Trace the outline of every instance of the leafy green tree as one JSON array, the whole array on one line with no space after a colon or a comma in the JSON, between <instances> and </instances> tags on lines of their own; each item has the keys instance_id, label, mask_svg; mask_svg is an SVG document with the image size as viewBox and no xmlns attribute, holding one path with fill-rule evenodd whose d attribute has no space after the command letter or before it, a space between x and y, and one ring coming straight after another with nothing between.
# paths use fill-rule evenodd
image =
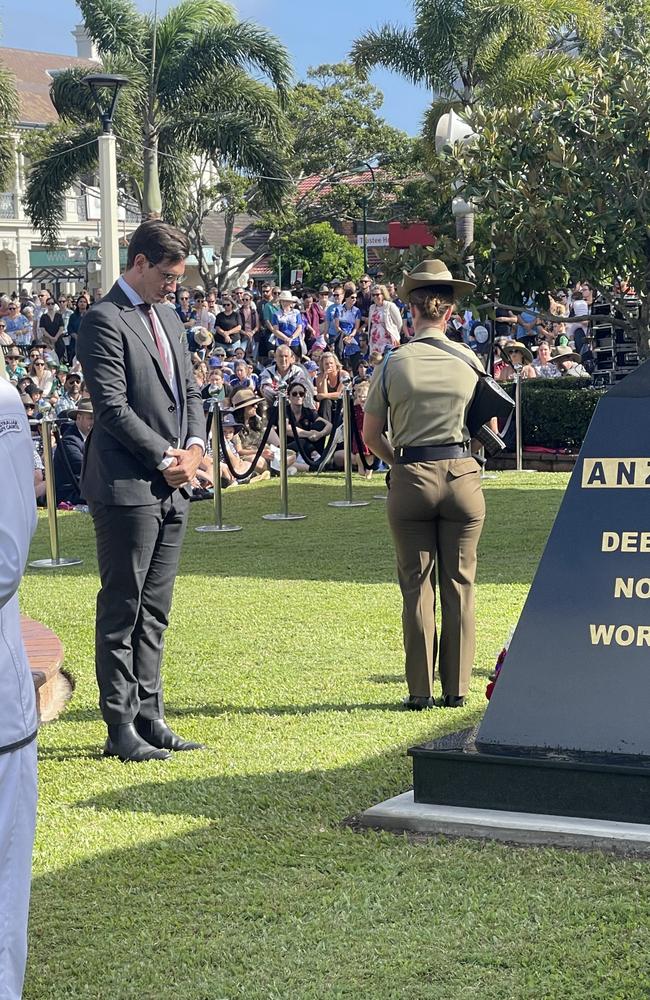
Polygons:
<instances>
[{"instance_id":1,"label":"leafy green tree","mask_svg":"<svg viewBox=\"0 0 650 1000\"><path fill-rule=\"evenodd\" d=\"M597 0L496 0L488 3L483 0L414 0L414 25L408 28L388 24L369 31L354 42L351 55L356 70L362 75L379 66L395 71L415 84L423 85L435 95L425 125L425 136L432 139L439 116L451 107L471 111L479 101L485 105L502 106L515 102L527 102L551 90L575 60L575 54L565 51L562 42L566 31L575 29L577 38L595 42L602 30L602 10Z\"/></svg>"},{"instance_id":2,"label":"leafy green tree","mask_svg":"<svg viewBox=\"0 0 650 1000\"><path fill-rule=\"evenodd\" d=\"M282 276L286 280L291 269L303 269L303 285L307 287L315 287L336 277L358 280L363 272L363 253L360 248L350 243L346 237L336 233L329 223L323 222L309 225L297 230L278 234L271 242L272 253L282 258Z\"/></svg>"},{"instance_id":3,"label":"leafy green tree","mask_svg":"<svg viewBox=\"0 0 650 1000\"><path fill-rule=\"evenodd\" d=\"M119 96L115 123L120 179L125 189L140 202L144 216L164 213L169 220L181 221L187 209L193 171L192 156L204 154L217 164L253 177L269 203L277 205L290 184L284 158L279 151L286 137L286 122L282 109L292 75L287 52L277 39L254 23L237 21L232 7L222 0L182 0L156 23L150 15L140 13L132 0L77 0L89 33L99 48L104 72L124 74L130 81ZM29 178L25 202L31 220L50 244L55 242L63 213L65 191L78 176L96 171L98 120L89 89L82 82L85 70L71 69L56 76L50 94L63 123L44 133ZM248 71L266 78L267 84Z\"/></svg>"},{"instance_id":4,"label":"leafy green tree","mask_svg":"<svg viewBox=\"0 0 650 1000\"><path fill-rule=\"evenodd\" d=\"M578 70L568 75L554 99L538 102L532 115L527 108L475 109L474 122L480 137L475 144L450 157L445 165L451 176L464 177L463 196L477 199L481 228L476 241L484 258L491 254L503 301L519 301L521 293L542 292L564 285L572 278L591 279L607 286L618 272L630 277L642 299L643 333L642 349L646 350L650 303L650 42L641 38L635 51L628 48L599 57L594 72L585 75Z\"/></svg>"}]
</instances>

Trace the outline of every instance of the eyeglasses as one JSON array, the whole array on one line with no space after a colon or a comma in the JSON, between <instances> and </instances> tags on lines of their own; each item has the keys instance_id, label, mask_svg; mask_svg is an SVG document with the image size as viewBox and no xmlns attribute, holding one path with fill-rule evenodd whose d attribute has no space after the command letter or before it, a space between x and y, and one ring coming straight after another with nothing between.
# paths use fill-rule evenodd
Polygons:
<instances>
[{"instance_id":1,"label":"eyeglasses","mask_svg":"<svg viewBox=\"0 0 650 1000\"><path fill-rule=\"evenodd\" d=\"M165 284L178 284L184 281L186 276L185 273L180 274L176 274L169 272L162 272L158 265L156 265L148 261L150 268L155 268L164 281Z\"/></svg>"},{"instance_id":2,"label":"eyeglasses","mask_svg":"<svg viewBox=\"0 0 650 1000\"><path fill-rule=\"evenodd\" d=\"M61 298L57 301L60 303L66 303L67 301L68 300L64 298Z\"/></svg>"},{"instance_id":3,"label":"eyeglasses","mask_svg":"<svg viewBox=\"0 0 650 1000\"><path fill-rule=\"evenodd\" d=\"M189 301L189 296L180 296L180 301Z\"/></svg>"},{"instance_id":4,"label":"eyeglasses","mask_svg":"<svg viewBox=\"0 0 650 1000\"><path fill-rule=\"evenodd\" d=\"M48 300L46 304L49 306L52 306L56 304L54 301L55 300Z\"/></svg>"}]
</instances>

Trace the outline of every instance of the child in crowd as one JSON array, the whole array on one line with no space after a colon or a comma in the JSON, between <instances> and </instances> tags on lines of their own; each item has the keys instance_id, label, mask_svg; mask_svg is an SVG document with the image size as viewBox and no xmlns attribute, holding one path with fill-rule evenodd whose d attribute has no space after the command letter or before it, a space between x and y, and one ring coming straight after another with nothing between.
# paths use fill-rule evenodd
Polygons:
<instances>
[{"instance_id":1,"label":"child in crowd","mask_svg":"<svg viewBox=\"0 0 650 1000\"><path fill-rule=\"evenodd\" d=\"M372 476L373 456L363 440L363 428L364 410L369 388L369 382L366 380L358 382L354 387L353 394L353 418L359 433L359 437L362 443L362 449L360 453L355 433L352 436L352 453L355 457L358 472L369 480ZM366 463L370 468L364 467L364 458Z\"/></svg>"}]
</instances>

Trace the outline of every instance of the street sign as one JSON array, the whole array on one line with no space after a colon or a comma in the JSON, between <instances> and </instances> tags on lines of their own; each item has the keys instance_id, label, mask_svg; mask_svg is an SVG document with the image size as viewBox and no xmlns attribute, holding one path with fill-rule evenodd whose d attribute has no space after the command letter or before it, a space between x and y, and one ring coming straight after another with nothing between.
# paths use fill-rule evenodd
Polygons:
<instances>
[{"instance_id":1,"label":"street sign","mask_svg":"<svg viewBox=\"0 0 650 1000\"><path fill-rule=\"evenodd\" d=\"M366 239L366 245L369 247L389 247L389 233L373 233L371 234L367 234ZM364 246L364 239L363 235L357 235L356 240L357 246L362 247Z\"/></svg>"}]
</instances>

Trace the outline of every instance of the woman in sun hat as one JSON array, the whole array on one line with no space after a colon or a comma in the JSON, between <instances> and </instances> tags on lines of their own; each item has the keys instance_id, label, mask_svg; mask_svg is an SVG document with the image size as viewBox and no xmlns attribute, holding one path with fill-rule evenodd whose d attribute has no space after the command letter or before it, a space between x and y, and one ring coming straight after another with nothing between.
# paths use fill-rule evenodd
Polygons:
<instances>
[{"instance_id":1,"label":"woman in sun hat","mask_svg":"<svg viewBox=\"0 0 650 1000\"><path fill-rule=\"evenodd\" d=\"M273 332L278 344L287 344L299 360L306 351L301 313L297 310L295 296L289 291L284 290L280 293L278 301L281 308L280 312L276 314L273 324Z\"/></svg>"},{"instance_id":2,"label":"woman in sun hat","mask_svg":"<svg viewBox=\"0 0 650 1000\"><path fill-rule=\"evenodd\" d=\"M486 514L478 464L471 452L467 419L483 366L468 347L448 340L445 330L455 304L476 287L472 283L453 277L442 260L425 260L406 275L398 295L410 305L415 333L411 340L389 354L376 371L365 402L364 440L372 452L391 467L387 511L396 551L398 576L403 602L403 633L409 696L403 706L413 710L433 707L433 681L437 655L444 707L463 707L469 688L475 645L474 588L478 544ZM439 586L442 627L439 641L436 634L435 605L436 574ZM384 433L388 420L392 429L390 443Z\"/></svg>"}]
</instances>

